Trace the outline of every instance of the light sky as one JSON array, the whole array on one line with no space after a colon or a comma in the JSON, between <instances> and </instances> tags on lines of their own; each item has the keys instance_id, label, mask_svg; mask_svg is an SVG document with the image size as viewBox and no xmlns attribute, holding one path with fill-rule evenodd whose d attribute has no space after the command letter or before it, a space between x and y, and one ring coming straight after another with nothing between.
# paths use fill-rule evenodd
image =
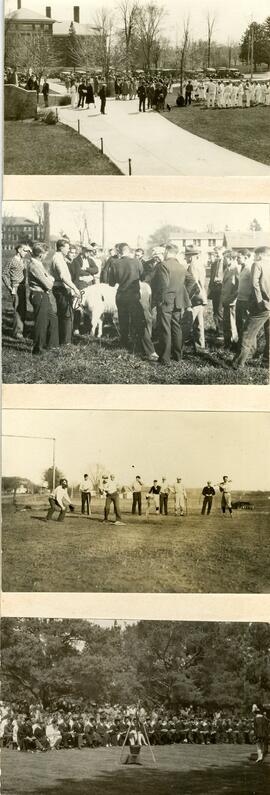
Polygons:
<instances>
[{"instance_id":1,"label":"light sky","mask_svg":"<svg viewBox=\"0 0 270 795\"><path fill-rule=\"evenodd\" d=\"M260 23L269 15L269 0L235 0L186 0L164 0L164 3L157 3L166 9L167 13L164 19L162 33L170 39L173 44L181 40L183 19L189 15L190 19L191 39L206 39L206 15L208 11L215 16L216 21L214 32L214 39L218 42L239 41L245 29L252 19ZM73 17L73 5L80 5L80 22L85 23L93 23L97 10L103 6L108 9L115 9L115 16L118 3L117 0L94 0L90 3L86 0L76 0L76 2L63 2L63 0L26 0L22 0L22 6L43 14L47 5L51 5L52 17L59 21L67 20L71 21ZM17 6L16 0L6 0L5 6L7 12L15 10Z\"/></svg>"},{"instance_id":2,"label":"light sky","mask_svg":"<svg viewBox=\"0 0 270 795\"><path fill-rule=\"evenodd\" d=\"M133 247L146 245L150 235L164 224L170 224L184 227L192 230L203 231L211 224L216 232L223 230L227 224L232 231L247 231L252 220L256 217L263 228L269 230L270 222L270 207L266 204L240 204L186 203L114 202L104 204L105 234L105 247L108 248L117 242L126 241ZM90 236L99 245L102 241L102 204L97 202L58 202L50 202L51 233L59 236L64 232L68 234L74 242L79 241L79 229L83 227L84 216L86 217ZM36 220L35 203L24 201L9 201L3 203L5 212L10 215L23 216Z\"/></svg>"},{"instance_id":3,"label":"light sky","mask_svg":"<svg viewBox=\"0 0 270 795\"><path fill-rule=\"evenodd\" d=\"M7 410L3 412L3 434L9 434L56 437L56 464L66 476L71 484L77 484L84 473L89 471L97 462L104 465L108 472L113 472L121 484L130 485L135 474L140 474L146 484L165 475L171 483L179 475L187 487L201 487L207 479L218 483L225 473L230 476L236 489L247 490L258 489L269 490L270 486L267 463L269 459L270 415L264 413L160 412L53 410ZM25 477L41 483L43 470L52 463L52 443L48 441L3 438L3 475Z\"/></svg>"}]
</instances>

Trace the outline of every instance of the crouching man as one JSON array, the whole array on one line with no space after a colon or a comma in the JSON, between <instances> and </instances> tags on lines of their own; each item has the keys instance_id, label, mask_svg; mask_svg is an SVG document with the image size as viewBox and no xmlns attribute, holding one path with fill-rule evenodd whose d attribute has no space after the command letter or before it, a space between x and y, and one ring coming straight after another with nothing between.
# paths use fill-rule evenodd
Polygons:
<instances>
[{"instance_id":1,"label":"crouching man","mask_svg":"<svg viewBox=\"0 0 270 795\"><path fill-rule=\"evenodd\" d=\"M51 520L55 511L60 511L57 521L60 522L64 521L65 517L68 508L69 506L70 511L74 512L74 507L72 504L68 494L68 481L64 478L62 478L59 485L55 488L49 498L50 507L46 516L47 521Z\"/></svg>"}]
</instances>

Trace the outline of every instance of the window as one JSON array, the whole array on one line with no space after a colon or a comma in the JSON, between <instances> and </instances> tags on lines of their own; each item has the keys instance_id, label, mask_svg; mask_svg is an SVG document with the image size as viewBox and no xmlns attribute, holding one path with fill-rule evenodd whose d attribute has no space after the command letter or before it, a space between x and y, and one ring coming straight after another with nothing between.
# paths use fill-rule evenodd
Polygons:
<instances>
[{"instance_id":1,"label":"window","mask_svg":"<svg viewBox=\"0 0 270 795\"><path fill-rule=\"evenodd\" d=\"M193 244L199 247L200 245L201 247L201 240L199 239L194 239L193 242Z\"/></svg>"}]
</instances>

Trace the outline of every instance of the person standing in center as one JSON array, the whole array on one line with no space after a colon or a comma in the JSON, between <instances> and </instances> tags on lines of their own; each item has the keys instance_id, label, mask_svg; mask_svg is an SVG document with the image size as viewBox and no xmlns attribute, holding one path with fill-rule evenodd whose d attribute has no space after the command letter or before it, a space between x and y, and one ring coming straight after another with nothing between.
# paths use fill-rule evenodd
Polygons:
<instances>
[{"instance_id":1,"label":"person standing in center","mask_svg":"<svg viewBox=\"0 0 270 795\"><path fill-rule=\"evenodd\" d=\"M228 509L231 519L232 517L232 511L231 488L231 482L226 474L225 476L224 474L222 482L219 485L219 489L222 495L221 500L221 507L222 513L224 516L226 512L226 508Z\"/></svg>"},{"instance_id":2,"label":"person standing in center","mask_svg":"<svg viewBox=\"0 0 270 795\"><path fill-rule=\"evenodd\" d=\"M164 260L158 263L155 272L155 292L157 308L157 324L159 340L159 364L170 366L171 353L178 362L182 356L183 338L181 326L181 321L183 310L191 305L185 285L186 275L185 265L177 260L178 248L175 244L167 244L165 248Z\"/></svg>"},{"instance_id":3,"label":"person standing in center","mask_svg":"<svg viewBox=\"0 0 270 795\"><path fill-rule=\"evenodd\" d=\"M164 510L164 514L168 516L168 501L170 490L170 489L167 483L167 479L163 476L161 480L160 492L159 496L160 514L163 514L163 508Z\"/></svg>"},{"instance_id":4,"label":"person standing in center","mask_svg":"<svg viewBox=\"0 0 270 795\"><path fill-rule=\"evenodd\" d=\"M142 508L142 490L143 484L140 476L136 475L135 481L132 485L133 500L132 503L132 514L134 515L136 512L136 506L138 506L138 512L139 516L141 516Z\"/></svg>"},{"instance_id":5,"label":"person standing in center","mask_svg":"<svg viewBox=\"0 0 270 795\"><path fill-rule=\"evenodd\" d=\"M104 81L103 81L99 90L99 97L101 101L100 112L103 115L105 115L106 100L107 96L106 82Z\"/></svg>"},{"instance_id":6,"label":"person standing in center","mask_svg":"<svg viewBox=\"0 0 270 795\"><path fill-rule=\"evenodd\" d=\"M70 344L72 339L73 315L72 298L75 296L80 299L80 292L72 281L67 263L65 258L69 250L69 242L65 239L59 239L56 245L56 252L52 258L51 274L54 279L53 293L56 300L58 317L59 339L59 345Z\"/></svg>"},{"instance_id":7,"label":"person standing in center","mask_svg":"<svg viewBox=\"0 0 270 795\"><path fill-rule=\"evenodd\" d=\"M104 522L109 521L109 515L111 503L113 503L116 518L115 525L123 524L121 515L120 511L119 500L120 486L116 482L114 473L110 475L104 486L104 490L106 495L105 507L104 512Z\"/></svg>"},{"instance_id":8,"label":"person standing in center","mask_svg":"<svg viewBox=\"0 0 270 795\"><path fill-rule=\"evenodd\" d=\"M33 308L34 318L34 331L33 335L34 341L33 354L40 354L46 349L54 348L58 347L59 343L57 309L55 298L52 292L54 280L47 270L43 263L46 255L46 250L43 245L35 243L32 250L32 256L28 268L28 282L30 293L30 300Z\"/></svg>"},{"instance_id":9,"label":"person standing in center","mask_svg":"<svg viewBox=\"0 0 270 795\"><path fill-rule=\"evenodd\" d=\"M81 501L81 513L84 514L85 512L85 507L86 505L86 510L88 517L91 513L91 490L92 486L91 482L87 473L83 475L83 480L80 485Z\"/></svg>"},{"instance_id":10,"label":"person standing in center","mask_svg":"<svg viewBox=\"0 0 270 795\"><path fill-rule=\"evenodd\" d=\"M177 477L176 482L174 485L175 513L177 516L180 512L180 516L184 516L185 511L187 503L187 494L180 477Z\"/></svg>"},{"instance_id":11,"label":"person standing in center","mask_svg":"<svg viewBox=\"0 0 270 795\"><path fill-rule=\"evenodd\" d=\"M144 357L151 361L157 358L154 348L147 326L142 305L140 299L140 278L143 274L143 265L138 259L130 257L130 251L129 247L125 242L118 245L118 250L119 258L112 261L108 277L110 286L118 285L116 296L116 301L118 312L121 342L124 347L128 348L130 344L131 332L134 339L134 347L137 340L140 345Z\"/></svg>"},{"instance_id":12,"label":"person standing in center","mask_svg":"<svg viewBox=\"0 0 270 795\"><path fill-rule=\"evenodd\" d=\"M215 490L212 485L210 481L208 481L206 486L204 487L202 491L203 499L203 503L201 513L203 515L205 515L206 509L207 507L207 516L211 513L213 498L215 495Z\"/></svg>"}]
</instances>

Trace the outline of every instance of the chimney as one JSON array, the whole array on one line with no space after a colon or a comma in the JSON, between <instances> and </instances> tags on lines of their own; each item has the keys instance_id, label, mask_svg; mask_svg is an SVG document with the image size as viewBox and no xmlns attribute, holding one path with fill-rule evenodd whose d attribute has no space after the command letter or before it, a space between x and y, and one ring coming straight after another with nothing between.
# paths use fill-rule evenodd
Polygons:
<instances>
[{"instance_id":1,"label":"chimney","mask_svg":"<svg viewBox=\"0 0 270 795\"><path fill-rule=\"evenodd\" d=\"M21 8L21 0L17 0L17 10L20 10Z\"/></svg>"},{"instance_id":2,"label":"chimney","mask_svg":"<svg viewBox=\"0 0 270 795\"><path fill-rule=\"evenodd\" d=\"M74 22L79 23L80 21L80 7L78 6L74 6L73 9L73 18Z\"/></svg>"},{"instance_id":3,"label":"chimney","mask_svg":"<svg viewBox=\"0 0 270 795\"><path fill-rule=\"evenodd\" d=\"M52 7L48 6L46 8L46 17L50 19L51 19L51 8Z\"/></svg>"}]
</instances>

